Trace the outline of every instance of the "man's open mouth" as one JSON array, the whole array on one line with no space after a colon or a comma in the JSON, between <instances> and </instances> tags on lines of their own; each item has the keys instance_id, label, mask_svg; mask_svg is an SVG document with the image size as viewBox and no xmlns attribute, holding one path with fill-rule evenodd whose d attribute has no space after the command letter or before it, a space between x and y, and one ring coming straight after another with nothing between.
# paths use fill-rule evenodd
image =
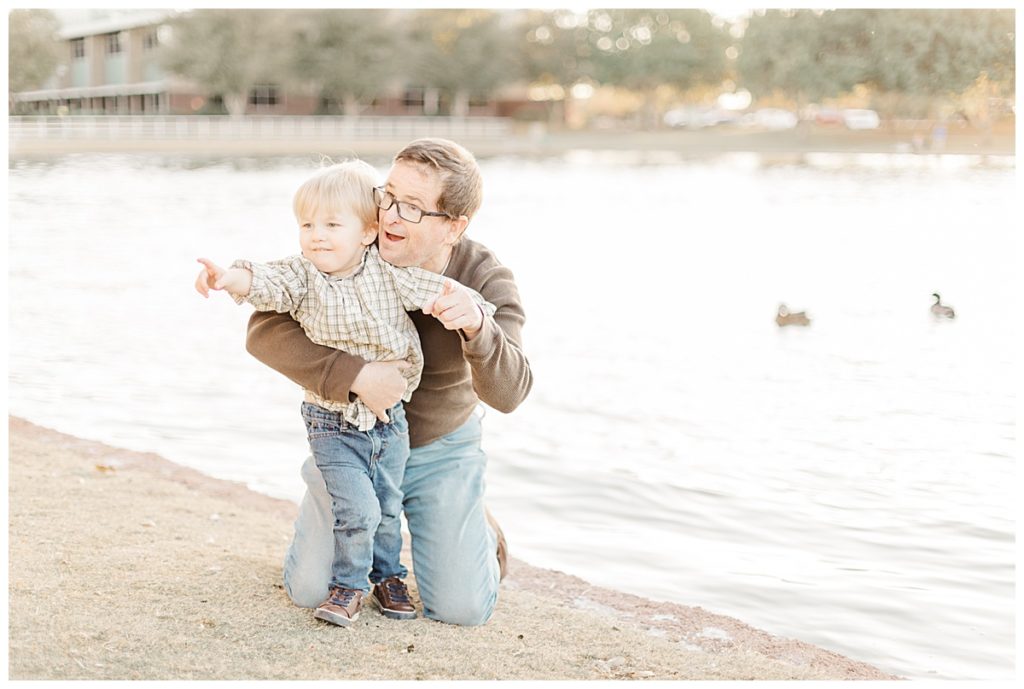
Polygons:
<instances>
[{"instance_id":1,"label":"man's open mouth","mask_svg":"<svg viewBox=\"0 0 1024 689\"><path fill-rule=\"evenodd\" d=\"M385 236L388 241L396 242L404 239L405 237L393 234L385 230L384 232Z\"/></svg>"}]
</instances>

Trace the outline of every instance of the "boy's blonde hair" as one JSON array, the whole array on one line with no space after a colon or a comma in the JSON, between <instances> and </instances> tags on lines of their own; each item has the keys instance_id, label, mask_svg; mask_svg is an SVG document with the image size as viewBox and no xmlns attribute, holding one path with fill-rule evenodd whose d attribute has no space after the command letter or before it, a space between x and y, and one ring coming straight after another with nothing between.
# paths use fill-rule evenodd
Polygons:
<instances>
[{"instance_id":1,"label":"boy's blonde hair","mask_svg":"<svg viewBox=\"0 0 1024 689\"><path fill-rule=\"evenodd\" d=\"M367 225L377 224L377 207L373 199L373 188L378 183L378 172L363 160L351 159L343 162L331 165L319 171L300 186L293 197L293 211L297 219L314 215L323 207L328 211L349 208Z\"/></svg>"}]
</instances>

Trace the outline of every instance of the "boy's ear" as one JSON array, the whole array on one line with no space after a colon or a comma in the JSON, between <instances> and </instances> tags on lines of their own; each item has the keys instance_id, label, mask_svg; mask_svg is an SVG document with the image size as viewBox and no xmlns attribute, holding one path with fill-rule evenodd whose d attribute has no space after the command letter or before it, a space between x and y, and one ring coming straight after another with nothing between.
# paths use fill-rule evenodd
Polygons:
<instances>
[{"instance_id":1,"label":"boy's ear","mask_svg":"<svg viewBox=\"0 0 1024 689\"><path fill-rule=\"evenodd\" d=\"M364 246L368 246L374 243L377 240L379 224L375 221L366 225L364 228L364 234L362 239L362 243Z\"/></svg>"}]
</instances>

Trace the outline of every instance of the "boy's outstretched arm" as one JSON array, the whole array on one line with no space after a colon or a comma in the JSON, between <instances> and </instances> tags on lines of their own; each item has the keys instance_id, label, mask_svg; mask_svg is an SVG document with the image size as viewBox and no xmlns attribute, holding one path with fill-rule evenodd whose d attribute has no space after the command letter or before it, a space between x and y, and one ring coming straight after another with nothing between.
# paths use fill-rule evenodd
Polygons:
<instances>
[{"instance_id":1,"label":"boy's outstretched arm","mask_svg":"<svg viewBox=\"0 0 1024 689\"><path fill-rule=\"evenodd\" d=\"M254 312L249 321L246 342L246 350L258 360L303 387L326 399L351 402L351 395L356 395L382 420L387 420L386 411L399 402L406 391L407 382L400 372L410 365L404 361L367 362L363 359L340 350L314 343L306 335L300 324L287 313L265 312Z\"/></svg>"},{"instance_id":2,"label":"boy's outstretched arm","mask_svg":"<svg viewBox=\"0 0 1024 689\"><path fill-rule=\"evenodd\" d=\"M196 260L204 266L197 277L195 284L197 291L208 299L209 290L225 290L233 295L244 296L248 295L252 282L252 273L246 269L238 268L225 269L205 258L200 258Z\"/></svg>"}]
</instances>

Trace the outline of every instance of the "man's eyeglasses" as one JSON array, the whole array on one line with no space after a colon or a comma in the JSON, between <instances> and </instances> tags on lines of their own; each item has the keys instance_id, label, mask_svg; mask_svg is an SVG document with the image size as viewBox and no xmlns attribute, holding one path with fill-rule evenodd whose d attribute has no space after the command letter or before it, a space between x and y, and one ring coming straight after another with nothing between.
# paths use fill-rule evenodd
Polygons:
<instances>
[{"instance_id":1,"label":"man's eyeglasses","mask_svg":"<svg viewBox=\"0 0 1024 689\"><path fill-rule=\"evenodd\" d=\"M448 214L440 212L426 211L413 204L398 201L390 192L378 187L373 189L373 196L375 204L382 210L389 210L393 205L397 205L397 212L400 218L411 223L420 223L424 216L444 217L451 218Z\"/></svg>"}]
</instances>

